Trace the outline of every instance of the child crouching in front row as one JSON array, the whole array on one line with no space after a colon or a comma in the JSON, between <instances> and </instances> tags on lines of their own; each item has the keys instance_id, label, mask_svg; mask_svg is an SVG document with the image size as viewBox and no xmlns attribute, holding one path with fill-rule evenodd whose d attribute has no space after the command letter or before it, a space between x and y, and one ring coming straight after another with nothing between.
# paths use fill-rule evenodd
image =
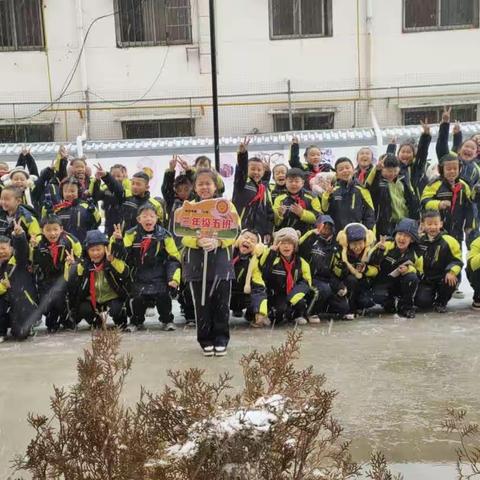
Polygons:
<instances>
[{"instance_id":1,"label":"child crouching in front row","mask_svg":"<svg viewBox=\"0 0 480 480\"><path fill-rule=\"evenodd\" d=\"M299 233L291 227L284 227L274 234L274 241L273 246L265 250L260 260L260 266L266 286L270 319L275 323L290 322L300 326L309 323L306 319L307 307L305 298L311 288L311 276L310 267L306 261L298 255Z\"/></svg>"}]
</instances>

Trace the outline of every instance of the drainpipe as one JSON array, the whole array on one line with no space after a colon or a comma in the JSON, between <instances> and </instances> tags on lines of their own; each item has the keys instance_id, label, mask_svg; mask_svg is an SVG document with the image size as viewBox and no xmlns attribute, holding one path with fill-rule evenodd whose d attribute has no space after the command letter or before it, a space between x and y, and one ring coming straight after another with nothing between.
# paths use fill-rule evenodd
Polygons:
<instances>
[{"instance_id":1,"label":"drainpipe","mask_svg":"<svg viewBox=\"0 0 480 480\"><path fill-rule=\"evenodd\" d=\"M79 68L80 66L81 89L84 94L84 99L86 106L86 113L83 133L88 138L90 138L90 117L89 92L86 59L86 50L84 47L80 57ZM79 48L82 48L85 37L83 19L83 0L76 0L76 13Z\"/></svg>"}]
</instances>

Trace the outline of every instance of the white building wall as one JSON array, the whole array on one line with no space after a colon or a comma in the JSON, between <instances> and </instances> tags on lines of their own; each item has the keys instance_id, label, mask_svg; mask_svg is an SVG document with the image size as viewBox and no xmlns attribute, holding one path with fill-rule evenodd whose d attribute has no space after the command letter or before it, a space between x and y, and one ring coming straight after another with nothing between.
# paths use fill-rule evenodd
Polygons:
<instances>
[{"instance_id":1,"label":"white building wall","mask_svg":"<svg viewBox=\"0 0 480 480\"><path fill-rule=\"evenodd\" d=\"M268 0L217 0L216 4L219 94L286 92L288 79L293 90L322 90L355 88L369 84L374 87L426 85L436 83L480 81L480 70L477 63L480 29L414 33L402 33L402 0L333 0L333 37L285 40L269 40ZM113 15L100 20L92 27L84 48L87 81L91 100L101 98L130 100L140 97L151 87L146 98L210 95L208 0L192 0L193 45L117 48ZM80 47L76 5L81 2L84 32L94 18L113 12L113 0L44 0L45 31L47 42L46 52L1 52L0 97L1 102L47 102L57 98L78 56ZM301 97L312 102L301 103L302 108L330 108L336 111L335 128L370 125L369 108L373 108L381 125L395 125L401 121L400 107L428 103L441 105L443 101L480 101L480 86L434 89L435 97L430 96L433 90L402 90L402 96L418 95L412 99L397 98L393 90L377 93L393 97L389 100L353 102L357 92L331 94L332 101L320 102L326 95L314 94ZM245 103L263 102L257 105L224 106L220 109L221 134L245 134L255 128L262 132L272 131L272 110L287 108L286 96L247 97ZM121 137L120 119L161 117L188 113L188 109L175 107L150 109L120 108L92 110L89 135L93 139L113 139ZM84 120L77 111L59 112L36 115L32 121L56 121L56 140L72 139L81 132ZM206 99L195 100L196 135L211 134L211 112ZM65 100L79 101L83 99L80 67L69 87ZM15 105L15 117L30 116L44 105ZM0 106L0 118L9 123L13 115L11 104ZM367 1L372 2L371 42L367 36ZM220 102L241 103L243 98L227 98ZM281 103L266 106L265 101L281 99ZM465 98L457 94L465 91ZM162 105L176 103L164 101Z\"/></svg>"}]
</instances>

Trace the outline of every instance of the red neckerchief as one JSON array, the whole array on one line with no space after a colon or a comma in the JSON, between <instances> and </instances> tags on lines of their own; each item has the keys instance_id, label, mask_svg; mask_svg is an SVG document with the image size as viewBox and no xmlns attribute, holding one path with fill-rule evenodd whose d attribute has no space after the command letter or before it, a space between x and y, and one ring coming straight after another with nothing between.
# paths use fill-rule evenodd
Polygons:
<instances>
[{"instance_id":1,"label":"red neckerchief","mask_svg":"<svg viewBox=\"0 0 480 480\"><path fill-rule=\"evenodd\" d=\"M103 262L97 265L93 264L93 270L90 271L90 282L89 286L90 294L90 298L91 304L94 310L96 309L97 302L96 301L95 280L95 273L100 272L104 270L104 261L101 261Z\"/></svg>"},{"instance_id":2,"label":"red neckerchief","mask_svg":"<svg viewBox=\"0 0 480 480\"><path fill-rule=\"evenodd\" d=\"M457 198L459 193L462 189L463 188L463 184L459 182L460 183L455 184L452 189L453 197L452 195L451 209L451 213L453 213L456 203L458 198Z\"/></svg>"},{"instance_id":3,"label":"red neckerchief","mask_svg":"<svg viewBox=\"0 0 480 480\"><path fill-rule=\"evenodd\" d=\"M144 262L144 258L150 246L152 241L152 237L151 236L147 236L143 238L140 244L141 261L142 265Z\"/></svg>"},{"instance_id":4,"label":"red neckerchief","mask_svg":"<svg viewBox=\"0 0 480 480\"><path fill-rule=\"evenodd\" d=\"M54 242L50 242L49 246L48 247L50 251L51 256L53 261L54 267L57 267L59 251L59 247L58 243Z\"/></svg>"},{"instance_id":5,"label":"red neckerchief","mask_svg":"<svg viewBox=\"0 0 480 480\"><path fill-rule=\"evenodd\" d=\"M304 209L306 209L306 204L305 202L301 196L297 194L297 195L290 194L291 198L293 198L296 204L297 204L303 208Z\"/></svg>"},{"instance_id":6,"label":"red neckerchief","mask_svg":"<svg viewBox=\"0 0 480 480\"><path fill-rule=\"evenodd\" d=\"M69 201L63 201L54 206L54 212L56 213L61 210L65 208L70 208L73 204L73 202Z\"/></svg>"},{"instance_id":7,"label":"red neckerchief","mask_svg":"<svg viewBox=\"0 0 480 480\"><path fill-rule=\"evenodd\" d=\"M367 169L364 169L360 168L358 176L358 179L359 183L364 184L366 175L367 173Z\"/></svg>"},{"instance_id":8,"label":"red neckerchief","mask_svg":"<svg viewBox=\"0 0 480 480\"><path fill-rule=\"evenodd\" d=\"M253 204L254 203L263 201L265 196L266 188L264 184L263 183L259 183L256 195L252 198L248 204L249 206Z\"/></svg>"},{"instance_id":9,"label":"red neckerchief","mask_svg":"<svg viewBox=\"0 0 480 480\"><path fill-rule=\"evenodd\" d=\"M320 168L318 165L314 165L316 166L313 166L312 170L309 175L308 178L308 183L320 172Z\"/></svg>"},{"instance_id":10,"label":"red neckerchief","mask_svg":"<svg viewBox=\"0 0 480 480\"><path fill-rule=\"evenodd\" d=\"M282 255L281 258L286 274L286 291L287 295L290 293L294 286L294 281L293 272L295 265L295 257L293 256L291 261L289 263Z\"/></svg>"},{"instance_id":11,"label":"red neckerchief","mask_svg":"<svg viewBox=\"0 0 480 480\"><path fill-rule=\"evenodd\" d=\"M240 259L240 255L238 255L232 259L232 265L235 265Z\"/></svg>"}]
</instances>

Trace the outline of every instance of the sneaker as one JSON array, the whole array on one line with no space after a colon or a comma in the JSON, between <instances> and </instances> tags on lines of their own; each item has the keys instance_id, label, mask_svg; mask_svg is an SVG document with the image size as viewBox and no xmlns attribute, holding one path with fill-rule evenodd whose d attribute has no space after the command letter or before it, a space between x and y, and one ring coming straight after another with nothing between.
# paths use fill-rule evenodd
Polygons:
<instances>
[{"instance_id":1,"label":"sneaker","mask_svg":"<svg viewBox=\"0 0 480 480\"><path fill-rule=\"evenodd\" d=\"M476 311L480 311L480 302L474 300L471 306L471 309Z\"/></svg>"},{"instance_id":2,"label":"sneaker","mask_svg":"<svg viewBox=\"0 0 480 480\"><path fill-rule=\"evenodd\" d=\"M194 319L187 319L186 322L185 327L190 328L196 328L196 323Z\"/></svg>"},{"instance_id":3,"label":"sneaker","mask_svg":"<svg viewBox=\"0 0 480 480\"><path fill-rule=\"evenodd\" d=\"M204 357L210 357L214 356L214 347L212 346L204 346L206 347L202 347Z\"/></svg>"},{"instance_id":4,"label":"sneaker","mask_svg":"<svg viewBox=\"0 0 480 480\"><path fill-rule=\"evenodd\" d=\"M319 324L321 321L320 317L317 315L313 315L308 317L308 322L311 324Z\"/></svg>"},{"instance_id":5,"label":"sneaker","mask_svg":"<svg viewBox=\"0 0 480 480\"><path fill-rule=\"evenodd\" d=\"M412 319L410 318L415 318L416 314L415 310L413 309L406 309L404 310L399 310L397 314L401 317Z\"/></svg>"},{"instance_id":6,"label":"sneaker","mask_svg":"<svg viewBox=\"0 0 480 480\"><path fill-rule=\"evenodd\" d=\"M345 314L342 318L342 320L350 321L355 319L355 314L353 313L347 313L349 314Z\"/></svg>"},{"instance_id":7,"label":"sneaker","mask_svg":"<svg viewBox=\"0 0 480 480\"><path fill-rule=\"evenodd\" d=\"M238 318L242 318L243 316L243 311L241 310L234 310L232 313L234 317Z\"/></svg>"},{"instance_id":8,"label":"sneaker","mask_svg":"<svg viewBox=\"0 0 480 480\"><path fill-rule=\"evenodd\" d=\"M6 341L6 337L3 335L1 335L0 338L0 343L2 343Z\"/></svg>"},{"instance_id":9,"label":"sneaker","mask_svg":"<svg viewBox=\"0 0 480 480\"><path fill-rule=\"evenodd\" d=\"M132 331L132 329L130 325L126 324L122 324L118 326L118 328L121 332L126 333L131 333Z\"/></svg>"},{"instance_id":10,"label":"sneaker","mask_svg":"<svg viewBox=\"0 0 480 480\"><path fill-rule=\"evenodd\" d=\"M434 303L433 308L436 313L442 313L442 314L447 312L447 308L446 305L439 304L435 304Z\"/></svg>"},{"instance_id":11,"label":"sneaker","mask_svg":"<svg viewBox=\"0 0 480 480\"><path fill-rule=\"evenodd\" d=\"M453 293L452 297L456 299L463 299L465 298L465 294L461 291L458 289Z\"/></svg>"},{"instance_id":12,"label":"sneaker","mask_svg":"<svg viewBox=\"0 0 480 480\"><path fill-rule=\"evenodd\" d=\"M173 322L169 322L167 323L163 323L162 325L162 329L165 331L175 331L176 329L176 328Z\"/></svg>"},{"instance_id":13,"label":"sneaker","mask_svg":"<svg viewBox=\"0 0 480 480\"><path fill-rule=\"evenodd\" d=\"M142 323L136 325L134 325L135 329L136 330L131 330L134 331L142 331L146 330L146 328L144 324Z\"/></svg>"},{"instance_id":14,"label":"sneaker","mask_svg":"<svg viewBox=\"0 0 480 480\"><path fill-rule=\"evenodd\" d=\"M299 326L303 326L308 324L308 321L303 317L297 317L294 321L295 325Z\"/></svg>"},{"instance_id":15,"label":"sneaker","mask_svg":"<svg viewBox=\"0 0 480 480\"><path fill-rule=\"evenodd\" d=\"M220 357L221 357L225 356L227 352L227 348L224 346L217 346L214 348L215 354L215 356Z\"/></svg>"},{"instance_id":16,"label":"sneaker","mask_svg":"<svg viewBox=\"0 0 480 480\"><path fill-rule=\"evenodd\" d=\"M30 329L28 336L33 338L34 337L37 335L37 330L32 326Z\"/></svg>"}]
</instances>

